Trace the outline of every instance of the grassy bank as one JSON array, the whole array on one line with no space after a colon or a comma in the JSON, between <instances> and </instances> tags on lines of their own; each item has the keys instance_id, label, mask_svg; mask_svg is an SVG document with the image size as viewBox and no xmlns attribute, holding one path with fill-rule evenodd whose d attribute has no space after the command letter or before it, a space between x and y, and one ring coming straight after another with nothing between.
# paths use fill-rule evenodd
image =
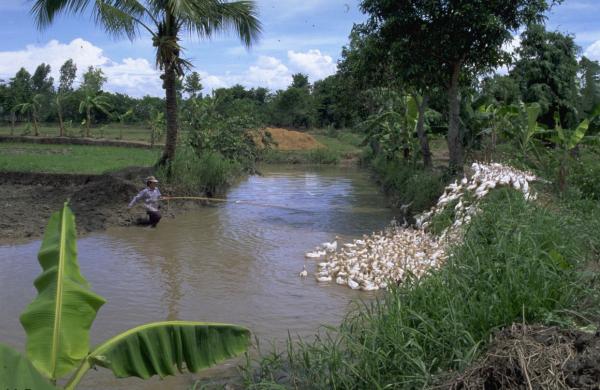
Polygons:
<instances>
[{"instance_id":1,"label":"grassy bank","mask_svg":"<svg viewBox=\"0 0 600 390\"><path fill-rule=\"evenodd\" d=\"M120 169L131 166L152 166L160 155L160 150L153 150L134 148L91 146L77 145L48 145L9 143L0 143L0 170L7 171L65 173L97 174Z\"/></svg>"},{"instance_id":2,"label":"grassy bank","mask_svg":"<svg viewBox=\"0 0 600 390\"><path fill-rule=\"evenodd\" d=\"M292 388L388 388L419 389L434 385L448 372L465 368L485 349L493 331L515 322L554 324L572 326L580 318L598 318L596 274L589 272L591 263L597 265L597 249L600 245L600 207L596 202L574 199L568 201L552 198L552 207L525 201L522 195L511 190L502 189L493 191L482 206L483 211L474 219L467 232L464 241L453 248L451 258L445 266L420 280L410 280L388 292L377 302L360 306L350 312L339 328L326 330L312 342L291 343L286 353L267 355L256 364L247 367L245 378L248 388L266 388L277 385Z\"/></svg>"}]
</instances>

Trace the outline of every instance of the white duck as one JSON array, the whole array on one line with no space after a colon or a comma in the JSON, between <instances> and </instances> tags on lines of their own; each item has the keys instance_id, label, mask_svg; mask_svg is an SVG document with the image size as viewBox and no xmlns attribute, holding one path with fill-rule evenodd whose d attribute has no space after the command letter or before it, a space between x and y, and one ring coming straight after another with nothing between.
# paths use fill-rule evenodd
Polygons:
<instances>
[{"instance_id":1,"label":"white duck","mask_svg":"<svg viewBox=\"0 0 600 390\"><path fill-rule=\"evenodd\" d=\"M334 241L330 242L325 242L321 244L324 249L329 252L335 252L337 249L337 241L339 238L340 237L336 236Z\"/></svg>"},{"instance_id":2,"label":"white duck","mask_svg":"<svg viewBox=\"0 0 600 390\"><path fill-rule=\"evenodd\" d=\"M303 272L302 270L299 274L299 275L302 279L303 278L307 277L308 273L305 266L303 266Z\"/></svg>"}]
</instances>

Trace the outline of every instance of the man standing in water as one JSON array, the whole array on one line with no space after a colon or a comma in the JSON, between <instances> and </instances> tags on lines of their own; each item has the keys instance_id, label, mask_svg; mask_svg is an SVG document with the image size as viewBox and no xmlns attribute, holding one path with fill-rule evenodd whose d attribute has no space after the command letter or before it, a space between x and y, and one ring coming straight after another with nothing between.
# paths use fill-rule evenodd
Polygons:
<instances>
[{"instance_id":1,"label":"man standing in water","mask_svg":"<svg viewBox=\"0 0 600 390\"><path fill-rule=\"evenodd\" d=\"M129 209L135 205L138 201L144 201L144 207L149 217L149 225L154 229L162 217L159 211L159 202L161 194L157 186L158 180L153 176L149 176L146 180L147 188L144 189L137 194L128 205Z\"/></svg>"}]
</instances>

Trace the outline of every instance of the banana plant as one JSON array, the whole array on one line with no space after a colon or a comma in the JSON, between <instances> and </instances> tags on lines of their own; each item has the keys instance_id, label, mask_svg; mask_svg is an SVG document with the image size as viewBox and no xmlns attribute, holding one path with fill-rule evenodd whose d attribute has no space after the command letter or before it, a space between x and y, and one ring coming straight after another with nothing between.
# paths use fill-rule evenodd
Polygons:
<instances>
[{"instance_id":1,"label":"banana plant","mask_svg":"<svg viewBox=\"0 0 600 390\"><path fill-rule=\"evenodd\" d=\"M559 191L564 192L566 189L569 170L569 163L574 150L581 144L588 140L596 139L595 138L586 136L590 124L596 117L600 115L600 105L595 109L590 117L580 122L576 128L571 130L563 128L560 119L560 115L556 112L554 115L555 126L554 133L551 139L560 151L559 157L558 180Z\"/></svg>"},{"instance_id":2,"label":"banana plant","mask_svg":"<svg viewBox=\"0 0 600 390\"><path fill-rule=\"evenodd\" d=\"M185 321L170 321L145 324L126 331L91 349L89 345L89 332L98 311L105 301L102 297L94 293L80 272L77 260L76 235L74 216L66 202L61 211L53 214L47 226L38 258L43 272L34 282L38 295L28 306L21 316L21 322L27 335L26 358L10 348L0 344L0 389L9 388L55 389L57 380L72 372L64 389L74 389L89 369L99 367L110 369L117 378L136 376L144 379L156 375L163 377L187 370L193 372L206 368L246 351L249 345L250 333L248 329L236 325Z\"/></svg>"},{"instance_id":3,"label":"banana plant","mask_svg":"<svg viewBox=\"0 0 600 390\"><path fill-rule=\"evenodd\" d=\"M33 123L34 131L34 136L39 136L39 129L38 124L39 110L41 109L43 96L42 94L37 94L32 97L30 101L21 103L15 106L14 109L15 112L19 112L22 114L27 115L29 122Z\"/></svg>"},{"instance_id":4,"label":"banana plant","mask_svg":"<svg viewBox=\"0 0 600 390\"><path fill-rule=\"evenodd\" d=\"M370 116L364 121L357 126L366 131L367 135L362 144L370 143L374 148L376 153L382 153L388 159L394 159L398 151L402 150L403 157L406 161L410 155L411 149L414 149L414 142L413 135L416 130L419 112L417 100L412 96L396 96L392 96L377 113Z\"/></svg>"},{"instance_id":5,"label":"banana plant","mask_svg":"<svg viewBox=\"0 0 600 390\"><path fill-rule=\"evenodd\" d=\"M493 159L498 141L498 137L502 129L511 126L511 119L519 115L519 107L515 105L500 105L496 103L491 103L493 104L479 106L476 111L478 115L485 123L484 127L480 133L480 135L485 135L489 137L489 145L486 145L486 161L490 161ZM526 135L529 135L529 130Z\"/></svg>"}]
</instances>

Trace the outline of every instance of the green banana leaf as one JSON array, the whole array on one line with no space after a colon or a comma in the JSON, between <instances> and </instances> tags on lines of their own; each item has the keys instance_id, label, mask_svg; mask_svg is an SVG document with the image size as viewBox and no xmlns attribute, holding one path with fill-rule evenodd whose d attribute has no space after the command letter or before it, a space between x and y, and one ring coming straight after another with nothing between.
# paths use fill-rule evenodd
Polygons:
<instances>
[{"instance_id":1,"label":"green banana leaf","mask_svg":"<svg viewBox=\"0 0 600 390\"><path fill-rule=\"evenodd\" d=\"M38 257L43 273L33 282L39 293L22 314L20 319L27 335L27 356L38 370L48 378L55 380L66 374L76 367L89 354L89 331L100 307L105 303L104 299L91 291L87 282L80 273L77 260L76 235L74 216L66 203L62 210L53 214L48 223Z\"/></svg>"},{"instance_id":2,"label":"green banana leaf","mask_svg":"<svg viewBox=\"0 0 600 390\"><path fill-rule=\"evenodd\" d=\"M96 365L110 369L116 377L122 378L134 376L146 379L156 375L163 377L180 373L185 368L192 373L211 366L246 351L250 344L250 331L244 327L226 324L183 321L169 321L146 324L129 330L108 340L91 352L87 360L70 381L66 388L69 389L75 386L88 369Z\"/></svg>"},{"instance_id":3,"label":"green banana leaf","mask_svg":"<svg viewBox=\"0 0 600 390\"><path fill-rule=\"evenodd\" d=\"M10 347L0 344L0 389L24 389L47 390L56 390L57 388L50 384L33 366L26 358Z\"/></svg>"},{"instance_id":4,"label":"green banana leaf","mask_svg":"<svg viewBox=\"0 0 600 390\"><path fill-rule=\"evenodd\" d=\"M571 135L569 142L567 146L569 151L575 148L583 139L588 130L589 126L589 120L585 119L580 123Z\"/></svg>"}]
</instances>

